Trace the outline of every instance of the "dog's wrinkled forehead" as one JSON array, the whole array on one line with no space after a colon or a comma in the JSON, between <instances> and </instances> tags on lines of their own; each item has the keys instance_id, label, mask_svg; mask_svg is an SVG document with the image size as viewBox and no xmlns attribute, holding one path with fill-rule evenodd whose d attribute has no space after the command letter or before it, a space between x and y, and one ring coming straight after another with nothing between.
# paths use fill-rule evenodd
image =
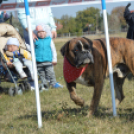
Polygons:
<instances>
[{"instance_id":1,"label":"dog's wrinkled forehead","mask_svg":"<svg viewBox=\"0 0 134 134\"><path fill-rule=\"evenodd\" d=\"M68 55L68 52L79 51L83 51L87 50L85 51L89 50L88 51L92 50L92 48L93 42L89 39L85 37L81 37L83 38L75 38L68 41L64 44L60 50L62 55L63 56Z\"/></svg>"},{"instance_id":2,"label":"dog's wrinkled forehead","mask_svg":"<svg viewBox=\"0 0 134 134\"><path fill-rule=\"evenodd\" d=\"M76 46L77 47L81 50L83 49L85 44L89 44L86 40L82 39L73 39L72 41L71 39L69 46L69 50L73 50Z\"/></svg>"}]
</instances>

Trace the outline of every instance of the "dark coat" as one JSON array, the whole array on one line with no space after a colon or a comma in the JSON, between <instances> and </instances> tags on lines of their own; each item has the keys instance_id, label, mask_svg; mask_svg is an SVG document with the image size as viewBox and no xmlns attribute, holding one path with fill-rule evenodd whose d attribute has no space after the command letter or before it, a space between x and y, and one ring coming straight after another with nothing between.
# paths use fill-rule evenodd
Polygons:
<instances>
[{"instance_id":1,"label":"dark coat","mask_svg":"<svg viewBox=\"0 0 134 134\"><path fill-rule=\"evenodd\" d=\"M127 34L127 38L130 39L134 39L134 13L131 13L129 9L126 7L124 14L124 17L126 21L129 26Z\"/></svg>"}]
</instances>

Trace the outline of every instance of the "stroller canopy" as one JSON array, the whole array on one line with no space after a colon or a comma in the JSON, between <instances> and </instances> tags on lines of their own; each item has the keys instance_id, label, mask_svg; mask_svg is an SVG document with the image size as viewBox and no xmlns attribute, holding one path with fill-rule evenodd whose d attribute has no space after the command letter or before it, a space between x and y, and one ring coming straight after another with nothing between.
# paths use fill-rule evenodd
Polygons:
<instances>
[{"instance_id":1,"label":"stroller canopy","mask_svg":"<svg viewBox=\"0 0 134 134\"><path fill-rule=\"evenodd\" d=\"M8 39L11 37L17 38L20 44L20 47L24 49L26 49L25 43L24 42L20 35L12 25L5 23L0 23L0 50L3 54L4 51L2 50L4 49Z\"/></svg>"}]
</instances>

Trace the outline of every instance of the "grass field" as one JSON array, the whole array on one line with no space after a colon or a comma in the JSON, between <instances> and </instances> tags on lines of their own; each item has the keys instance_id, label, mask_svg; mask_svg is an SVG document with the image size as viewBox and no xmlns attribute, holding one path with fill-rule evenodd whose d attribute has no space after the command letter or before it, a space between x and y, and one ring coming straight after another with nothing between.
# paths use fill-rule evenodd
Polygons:
<instances>
[{"instance_id":1,"label":"grass field","mask_svg":"<svg viewBox=\"0 0 134 134\"><path fill-rule=\"evenodd\" d=\"M69 39L67 38L65 39L56 39L55 42L57 50L58 56L58 63L55 68L55 70L57 81L64 85L64 89L50 89L41 93L40 92L40 97L42 116L43 127L39 129L38 128L37 115L36 110L35 93L34 91L28 92L21 96L18 95L14 97L11 97L4 93L0 94L0 134L134 134L134 89L133 91L134 84L133 80L126 79L124 86L124 93L126 97L123 102L117 110L118 115L117 117L113 117L112 113L107 115L106 110L112 107L109 79L108 78L105 82L101 99L97 113L93 116L87 118L88 109L92 97L93 91L93 87L86 87L82 85L77 84L77 94L85 100L86 104L83 108L76 106L71 100L63 78L63 58L59 51L62 45ZM3 82L1 84L3 88L13 86L9 83ZM112 36L125 37L125 34L120 34L118 35L110 35ZM98 38L98 37L92 35L91 39Z\"/></svg>"}]
</instances>

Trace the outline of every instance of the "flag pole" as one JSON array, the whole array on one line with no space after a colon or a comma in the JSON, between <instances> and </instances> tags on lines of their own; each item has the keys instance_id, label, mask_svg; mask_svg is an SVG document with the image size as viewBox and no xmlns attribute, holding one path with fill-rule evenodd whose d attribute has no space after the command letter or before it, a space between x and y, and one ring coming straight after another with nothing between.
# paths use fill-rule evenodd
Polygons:
<instances>
[{"instance_id":1,"label":"flag pole","mask_svg":"<svg viewBox=\"0 0 134 134\"><path fill-rule=\"evenodd\" d=\"M101 0L102 2L101 1L102 5L103 15L103 19L105 31L105 36L106 40L107 50L108 64L109 71L110 83L111 93L112 97L113 111L113 116L117 116L116 110L115 99L114 89L113 74L112 66L111 55L110 45L109 38L108 30L107 15L106 8L106 4L105 0Z\"/></svg>"},{"instance_id":2,"label":"flag pole","mask_svg":"<svg viewBox=\"0 0 134 134\"><path fill-rule=\"evenodd\" d=\"M26 0L24 0L25 8L26 16L27 20L28 30L29 37L31 49L32 58L32 62L34 77L35 90L36 96L37 113L38 124L38 128L41 128L42 126L42 121L41 108L40 103L39 92L38 79L37 70L35 56L34 45L33 43L32 32L30 19L30 15L28 1Z\"/></svg>"}]
</instances>

